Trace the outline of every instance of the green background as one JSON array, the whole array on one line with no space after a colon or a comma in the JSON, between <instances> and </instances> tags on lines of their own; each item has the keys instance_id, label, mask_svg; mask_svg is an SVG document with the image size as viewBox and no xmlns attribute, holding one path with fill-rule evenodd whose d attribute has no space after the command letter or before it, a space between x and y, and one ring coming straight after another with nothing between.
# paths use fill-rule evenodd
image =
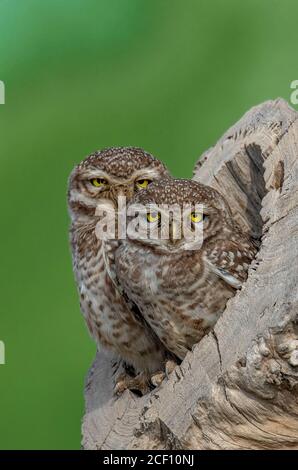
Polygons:
<instances>
[{"instance_id":1,"label":"green background","mask_svg":"<svg viewBox=\"0 0 298 470\"><path fill-rule=\"evenodd\" d=\"M6 104L0 106L1 269L0 339L6 344L6 365L0 365L0 449L36 448L80 448L80 423L83 411L83 380L95 352L95 347L88 335L80 312L72 274L67 235L68 221L65 198L68 174L74 165L93 150L107 146L130 145L143 147L165 161L176 176L188 177L198 156L218 139L224 131L252 106L267 99L281 96L288 100L291 94L290 83L297 78L298 5L296 1L252 0L104 0L0 0L0 79L6 84Z\"/></svg>"}]
</instances>

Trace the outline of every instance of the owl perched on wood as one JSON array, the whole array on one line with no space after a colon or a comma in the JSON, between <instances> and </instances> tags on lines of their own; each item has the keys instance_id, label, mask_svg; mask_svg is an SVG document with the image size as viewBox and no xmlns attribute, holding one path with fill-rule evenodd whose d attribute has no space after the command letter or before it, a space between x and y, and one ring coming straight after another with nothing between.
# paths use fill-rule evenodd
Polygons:
<instances>
[{"instance_id":1,"label":"owl perched on wood","mask_svg":"<svg viewBox=\"0 0 298 470\"><path fill-rule=\"evenodd\" d=\"M109 275L108 265L113 263L114 251L118 244L116 240L110 242L108 246L96 236L95 229L100 217L96 213L97 204L103 200L117 207L118 196L124 196L129 200L134 194L142 191L155 180L167 177L168 172L164 165L148 153L139 148L128 147L126 148L110 148L92 154L75 167L70 176L68 194L68 203L71 220L70 235L74 271L80 298L80 305L90 332L100 347L111 351L128 365L133 367L137 377L133 378L125 372L116 379L116 392L129 388L142 389L147 379L147 375L159 370L165 356L164 348L133 306L128 303Z\"/></svg>"},{"instance_id":2,"label":"owl perched on wood","mask_svg":"<svg viewBox=\"0 0 298 470\"><path fill-rule=\"evenodd\" d=\"M227 302L246 279L248 268L256 253L256 249L252 240L238 229L231 216L230 210L225 200L215 189L190 180L169 179L152 183L146 190L135 195L128 207L128 211L138 213L139 232L129 236L116 251L115 266L118 279L125 293L138 307L145 320L167 349L181 360L192 347L196 343L210 330L224 310ZM190 233L202 230L200 243L193 237L185 238L182 225L183 220L187 220ZM177 218L166 210L168 205L180 207L182 216ZM161 238L164 220L169 224L168 231L169 237ZM200 210L195 209L199 203Z\"/></svg>"}]
</instances>

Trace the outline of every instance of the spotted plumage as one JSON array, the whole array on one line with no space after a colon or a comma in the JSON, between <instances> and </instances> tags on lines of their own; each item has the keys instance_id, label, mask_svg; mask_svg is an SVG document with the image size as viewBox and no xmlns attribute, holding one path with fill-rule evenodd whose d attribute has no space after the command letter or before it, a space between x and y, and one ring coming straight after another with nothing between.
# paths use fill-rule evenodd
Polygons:
<instances>
[{"instance_id":1,"label":"spotted plumage","mask_svg":"<svg viewBox=\"0 0 298 470\"><path fill-rule=\"evenodd\" d=\"M118 358L124 360L126 364L133 367L136 374L148 374L157 371L163 362L165 355L164 349L154 333L137 314L130 303L125 299L110 277L108 269L109 262L113 265L114 252L118 245L118 240L113 240L106 244L96 236L96 226L100 218L95 212L99 201L106 201L113 204L117 210L118 196L125 196L128 200L138 191L142 191L142 187L160 178L167 177L168 172L164 165L150 154L139 148L129 147L122 148L110 148L92 154L75 167L70 176L68 194L68 205L71 218L70 237L74 271L80 298L80 305L90 332L95 339L99 348L110 351ZM128 384L132 387L136 384L130 379L125 382L125 374L116 382L122 391Z\"/></svg>"},{"instance_id":2,"label":"spotted plumage","mask_svg":"<svg viewBox=\"0 0 298 470\"><path fill-rule=\"evenodd\" d=\"M145 215L149 221L157 219L159 233L163 230L162 219L150 214L151 206L177 205L181 207L186 204L190 207L189 216L200 224L203 231L202 244L198 247L196 242L191 243L183 236L179 239L172 236L182 222L170 218L169 237L166 239L134 236L122 241L116 252L115 267L118 281L129 299L137 305L145 319L165 347L181 360L192 347L196 343L211 329L225 308L227 302L246 279L248 267L255 255L256 249L251 239L239 230L232 219L230 210L224 198L215 190L194 181L169 179L154 182L145 190L135 195L130 204L131 208L140 203L145 207ZM203 205L202 214L192 212L195 203Z\"/></svg>"}]
</instances>

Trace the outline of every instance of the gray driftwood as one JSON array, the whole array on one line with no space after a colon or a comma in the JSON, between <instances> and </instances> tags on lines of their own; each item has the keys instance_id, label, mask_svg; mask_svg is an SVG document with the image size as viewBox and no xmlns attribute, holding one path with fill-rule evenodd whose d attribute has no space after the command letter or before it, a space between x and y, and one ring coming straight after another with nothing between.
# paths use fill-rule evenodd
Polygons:
<instances>
[{"instance_id":1,"label":"gray driftwood","mask_svg":"<svg viewBox=\"0 0 298 470\"><path fill-rule=\"evenodd\" d=\"M85 392L86 412L83 421L83 448L88 449L283 449L298 448L298 222L298 114L279 98L252 108L239 122L226 132L216 145L205 153L196 167L194 179L215 187L227 197L238 223L263 241L257 258L251 267L246 284L228 304L225 311L212 332L201 341L160 387L147 396L140 398L128 391L116 400L112 395L112 373L111 358L98 354L88 375Z\"/></svg>"}]
</instances>

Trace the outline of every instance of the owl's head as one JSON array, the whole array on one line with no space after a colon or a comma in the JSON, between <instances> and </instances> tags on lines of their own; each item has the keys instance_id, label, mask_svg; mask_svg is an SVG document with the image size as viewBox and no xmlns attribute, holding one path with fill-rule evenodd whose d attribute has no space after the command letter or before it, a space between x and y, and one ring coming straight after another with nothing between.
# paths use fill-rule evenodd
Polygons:
<instances>
[{"instance_id":1,"label":"owl's head","mask_svg":"<svg viewBox=\"0 0 298 470\"><path fill-rule=\"evenodd\" d=\"M231 235L234 225L229 206L223 197L214 189L192 180L174 179L164 179L153 183L140 193L136 194L128 206L127 210L128 216L128 236L132 241L150 246L164 252L179 252L183 250L191 250L200 249L205 242L216 237L225 238Z\"/></svg>"},{"instance_id":2,"label":"owl's head","mask_svg":"<svg viewBox=\"0 0 298 470\"><path fill-rule=\"evenodd\" d=\"M117 148L110 148L98 151L90 155L74 168L69 178L68 197L68 203L70 212L72 219L81 218L85 220L94 217L95 211L99 201L105 199L111 201L117 209L118 196L125 196L128 202L134 194L143 190L154 181L168 176L168 172L163 163L156 159L150 154L140 148L130 147L119 147Z\"/></svg>"}]
</instances>

